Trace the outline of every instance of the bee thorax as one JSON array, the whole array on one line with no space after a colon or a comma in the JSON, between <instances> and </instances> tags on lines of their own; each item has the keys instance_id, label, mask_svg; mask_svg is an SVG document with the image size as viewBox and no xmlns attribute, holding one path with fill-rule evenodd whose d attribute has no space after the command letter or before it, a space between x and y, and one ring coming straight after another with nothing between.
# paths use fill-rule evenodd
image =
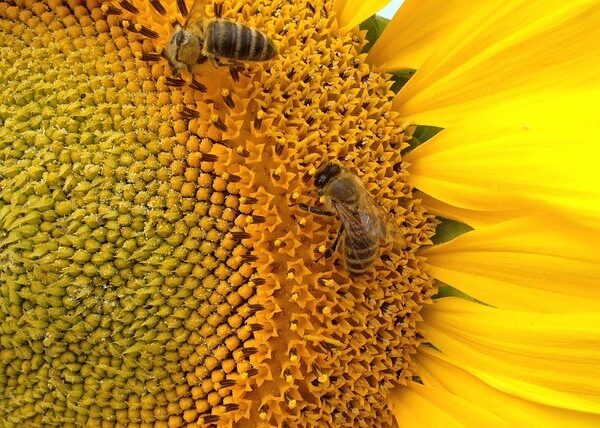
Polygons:
<instances>
[{"instance_id":1,"label":"bee thorax","mask_svg":"<svg viewBox=\"0 0 600 428\"><path fill-rule=\"evenodd\" d=\"M165 55L170 63L177 69L188 68L192 67L202 55L202 45L200 37L189 31L181 29L173 34L165 51Z\"/></svg>"},{"instance_id":2,"label":"bee thorax","mask_svg":"<svg viewBox=\"0 0 600 428\"><path fill-rule=\"evenodd\" d=\"M327 192L332 199L343 203L350 204L354 203L358 200L359 194L356 186L350 177L344 177L330 182L328 187Z\"/></svg>"}]
</instances>

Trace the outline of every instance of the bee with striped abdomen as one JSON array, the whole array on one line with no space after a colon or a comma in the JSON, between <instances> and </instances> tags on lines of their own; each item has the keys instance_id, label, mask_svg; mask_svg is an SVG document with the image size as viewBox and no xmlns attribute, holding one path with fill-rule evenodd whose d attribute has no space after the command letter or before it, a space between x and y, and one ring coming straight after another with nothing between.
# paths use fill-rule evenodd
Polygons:
<instances>
[{"instance_id":1,"label":"bee with striped abdomen","mask_svg":"<svg viewBox=\"0 0 600 428\"><path fill-rule=\"evenodd\" d=\"M336 214L340 217L341 223L333 245L327 249L324 255L329 256L340 247L342 254L342 258L347 269L351 275L356 276L363 274L368 270L378 255L381 241L393 242L397 246L401 248L405 246L405 240L400 230L389 214L375 202L360 180L356 175L336 164L327 163L316 171L314 178L314 183L317 188L318 194L325 197L325 210L304 204L300 204L300 209L321 215L332 216Z\"/></svg>"},{"instance_id":2,"label":"bee with striped abdomen","mask_svg":"<svg viewBox=\"0 0 600 428\"><path fill-rule=\"evenodd\" d=\"M222 65L233 67L237 66L246 61L265 61L274 58L278 52L277 48L272 40L265 34L259 30L230 20L220 18L222 14L222 4L215 4L214 8L216 18L194 19L203 0L195 0L183 26L177 24L164 53L166 58L176 70L187 68L191 73L194 65L210 60L217 66Z\"/></svg>"}]
</instances>

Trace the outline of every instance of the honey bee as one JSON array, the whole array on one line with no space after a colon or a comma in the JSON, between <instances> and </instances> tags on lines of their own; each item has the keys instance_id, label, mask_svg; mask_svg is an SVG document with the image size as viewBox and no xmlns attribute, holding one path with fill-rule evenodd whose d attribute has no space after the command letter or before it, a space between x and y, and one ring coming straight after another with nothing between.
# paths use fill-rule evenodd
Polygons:
<instances>
[{"instance_id":1,"label":"honey bee","mask_svg":"<svg viewBox=\"0 0 600 428\"><path fill-rule=\"evenodd\" d=\"M358 177L346 169L336 164L327 163L316 171L314 178L314 183L320 196L325 196L325 209L303 204L299 205L301 209L320 215L332 216L336 214L340 217L341 223L332 246L326 250L324 256L328 257L340 247L346 268L352 276L359 276L368 270L378 255L381 241L391 242L400 248L405 247L405 240L400 230L389 214L375 202Z\"/></svg>"},{"instance_id":2,"label":"honey bee","mask_svg":"<svg viewBox=\"0 0 600 428\"><path fill-rule=\"evenodd\" d=\"M216 18L198 19L189 22L192 17L196 16L203 0L195 0L183 26L177 24L164 53L166 58L176 70L187 68L191 73L194 65L210 60L215 66L224 65L231 67L241 66L241 61L264 61L272 59L278 54L278 50L273 41L266 35L257 29L225 19L220 18L222 14L222 4L215 4L214 8Z\"/></svg>"}]
</instances>

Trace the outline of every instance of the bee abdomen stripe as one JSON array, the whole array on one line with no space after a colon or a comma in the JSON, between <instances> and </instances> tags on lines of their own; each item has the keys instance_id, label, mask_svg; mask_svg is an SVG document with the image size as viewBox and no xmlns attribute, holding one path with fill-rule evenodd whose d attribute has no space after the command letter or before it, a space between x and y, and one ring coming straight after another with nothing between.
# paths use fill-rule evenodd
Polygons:
<instances>
[{"instance_id":1,"label":"bee abdomen stripe","mask_svg":"<svg viewBox=\"0 0 600 428\"><path fill-rule=\"evenodd\" d=\"M238 59L247 59L251 51L252 45L252 41L255 36L253 30L238 23L238 38L237 42L235 58Z\"/></svg>"},{"instance_id":2,"label":"bee abdomen stripe","mask_svg":"<svg viewBox=\"0 0 600 428\"><path fill-rule=\"evenodd\" d=\"M364 264L360 264L354 265L347 262L346 266L349 272L354 275L359 275L367 271L369 268L371 264L370 263Z\"/></svg>"},{"instance_id":3,"label":"bee abdomen stripe","mask_svg":"<svg viewBox=\"0 0 600 428\"><path fill-rule=\"evenodd\" d=\"M219 52L221 47L220 46L219 33L221 32L220 29L220 21L216 21L211 23L212 25L209 26L210 30L210 41L208 44L210 48L209 50L213 51L215 53Z\"/></svg>"},{"instance_id":4,"label":"bee abdomen stripe","mask_svg":"<svg viewBox=\"0 0 600 428\"><path fill-rule=\"evenodd\" d=\"M225 21L215 21L212 33L212 39L215 52L218 56L221 56L231 58L235 52L237 37L237 24Z\"/></svg>"},{"instance_id":5,"label":"bee abdomen stripe","mask_svg":"<svg viewBox=\"0 0 600 428\"><path fill-rule=\"evenodd\" d=\"M356 270L349 268L349 270L351 274L356 276L360 275L364 273L368 270L367 268L358 270Z\"/></svg>"},{"instance_id":6,"label":"bee abdomen stripe","mask_svg":"<svg viewBox=\"0 0 600 428\"><path fill-rule=\"evenodd\" d=\"M227 51L223 53L223 57L224 56L231 58L235 53L237 43L238 39L238 27L236 23L225 22L231 28L228 28L229 38L229 42L226 48ZM225 35L224 39L228 38Z\"/></svg>"},{"instance_id":7,"label":"bee abdomen stripe","mask_svg":"<svg viewBox=\"0 0 600 428\"><path fill-rule=\"evenodd\" d=\"M364 239L353 239L351 240L347 240L348 244L350 244L351 248L354 250L363 250L367 249L374 248L376 247L379 241L378 238L376 241L375 239L370 242L368 240Z\"/></svg>"},{"instance_id":8,"label":"bee abdomen stripe","mask_svg":"<svg viewBox=\"0 0 600 428\"><path fill-rule=\"evenodd\" d=\"M347 246L347 248L346 252L348 257L360 258L364 258L373 256L376 252L378 247L375 245L365 248L359 248Z\"/></svg>"},{"instance_id":9,"label":"bee abdomen stripe","mask_svg":"<svg viewBox=\"0 0 600 428\"><path fill-rule=\"evenodd\" d=\"M268 46L269 42L267 38L263 33L257 32L257 38L260 36L262 48L260 55L260 57L256 59L262 60L266 59L266 58L268 54Z\"/></svg>"},{"instance_id":10,"label":"bee abdomen stripe","mask_svg":"<svg viewBox=\"0 0 600 428\"><path fill-rule=\"evenodd\" d=\"M375 258L375 253L374 255L370 257L360 258L346 257L346 259L349 265L354 266L358 266L358 267L362 266L367 265L367 266L371 264Z\"/></svg>"},{"instance_id":11,"label":"bee abdomen stripe","mask_svg":"<svg viewBox=\"0 0 600 428\"><path fill-rule=\"evenodd\" d=\"M257 34L251 34L251 38L248 56L248 58L255 58L256 56L257 47L258 41L259 38Z\"/></svg>"}]
</instances>

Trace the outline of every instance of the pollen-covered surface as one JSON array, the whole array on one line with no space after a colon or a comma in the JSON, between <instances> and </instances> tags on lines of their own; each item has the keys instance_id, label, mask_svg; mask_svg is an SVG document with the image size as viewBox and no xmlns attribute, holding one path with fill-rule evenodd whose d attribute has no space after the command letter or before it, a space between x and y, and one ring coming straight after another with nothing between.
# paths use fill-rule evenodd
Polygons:
<instances>
[{"instance_id":1,"label":"pollen-covered surface","mask_svg":"<svg viewBox=\"0 0 600 428\"><path fill-rule=\"evenodd\" d=\"M415 251L428 242L435 226L412 195L399 153L406 146L399 120L391 110L391 83L362 62L363 34L338 30L330 4L317 1L223 1L224 17L259 29L273 38L281 51L277 59L234 72L206 63L175 76L161 54L176 20L183 24L192 1L126 0L106 2L49 0L0 3L1 100L0 105L0 349L0 418L12 425L88 425L349 426L394 426L385 402L387 390L411 377L411 358L421 341L415 325L434 289ZM335 160L355 172L403 230L408 245L402 251L386 246L368 274L351 279L338 258L317 260L338 227L336 219L318 218L297 208L298 203L315 204L310 177L323 160ZM210 1L206 2L205 17L214 16Z\"/></svg>"},{"instance_id":2,"label":"pollen-covered surface","mask_svg":"<svg viewBox=\"0 0 600 428\"><path fill-rule=\"evenodd\" d=\"M118 424L180 425L203 420L202 415L225 413L237 409L230 385L253 369L247 358L252 351L252 314L261 306L253 306L252 268L244 258L248 251L231 236L244 217L238 194L220 159L227 154L205 139L188 134L185 122L174 117L172 105L180 103L179 95L158 87L146 64L136 59L130 49L137 37L106 21L99 5L52 1L0 4L0 122L0 421L3 426L52 426Z\"/></svg>"}]
</instances>

